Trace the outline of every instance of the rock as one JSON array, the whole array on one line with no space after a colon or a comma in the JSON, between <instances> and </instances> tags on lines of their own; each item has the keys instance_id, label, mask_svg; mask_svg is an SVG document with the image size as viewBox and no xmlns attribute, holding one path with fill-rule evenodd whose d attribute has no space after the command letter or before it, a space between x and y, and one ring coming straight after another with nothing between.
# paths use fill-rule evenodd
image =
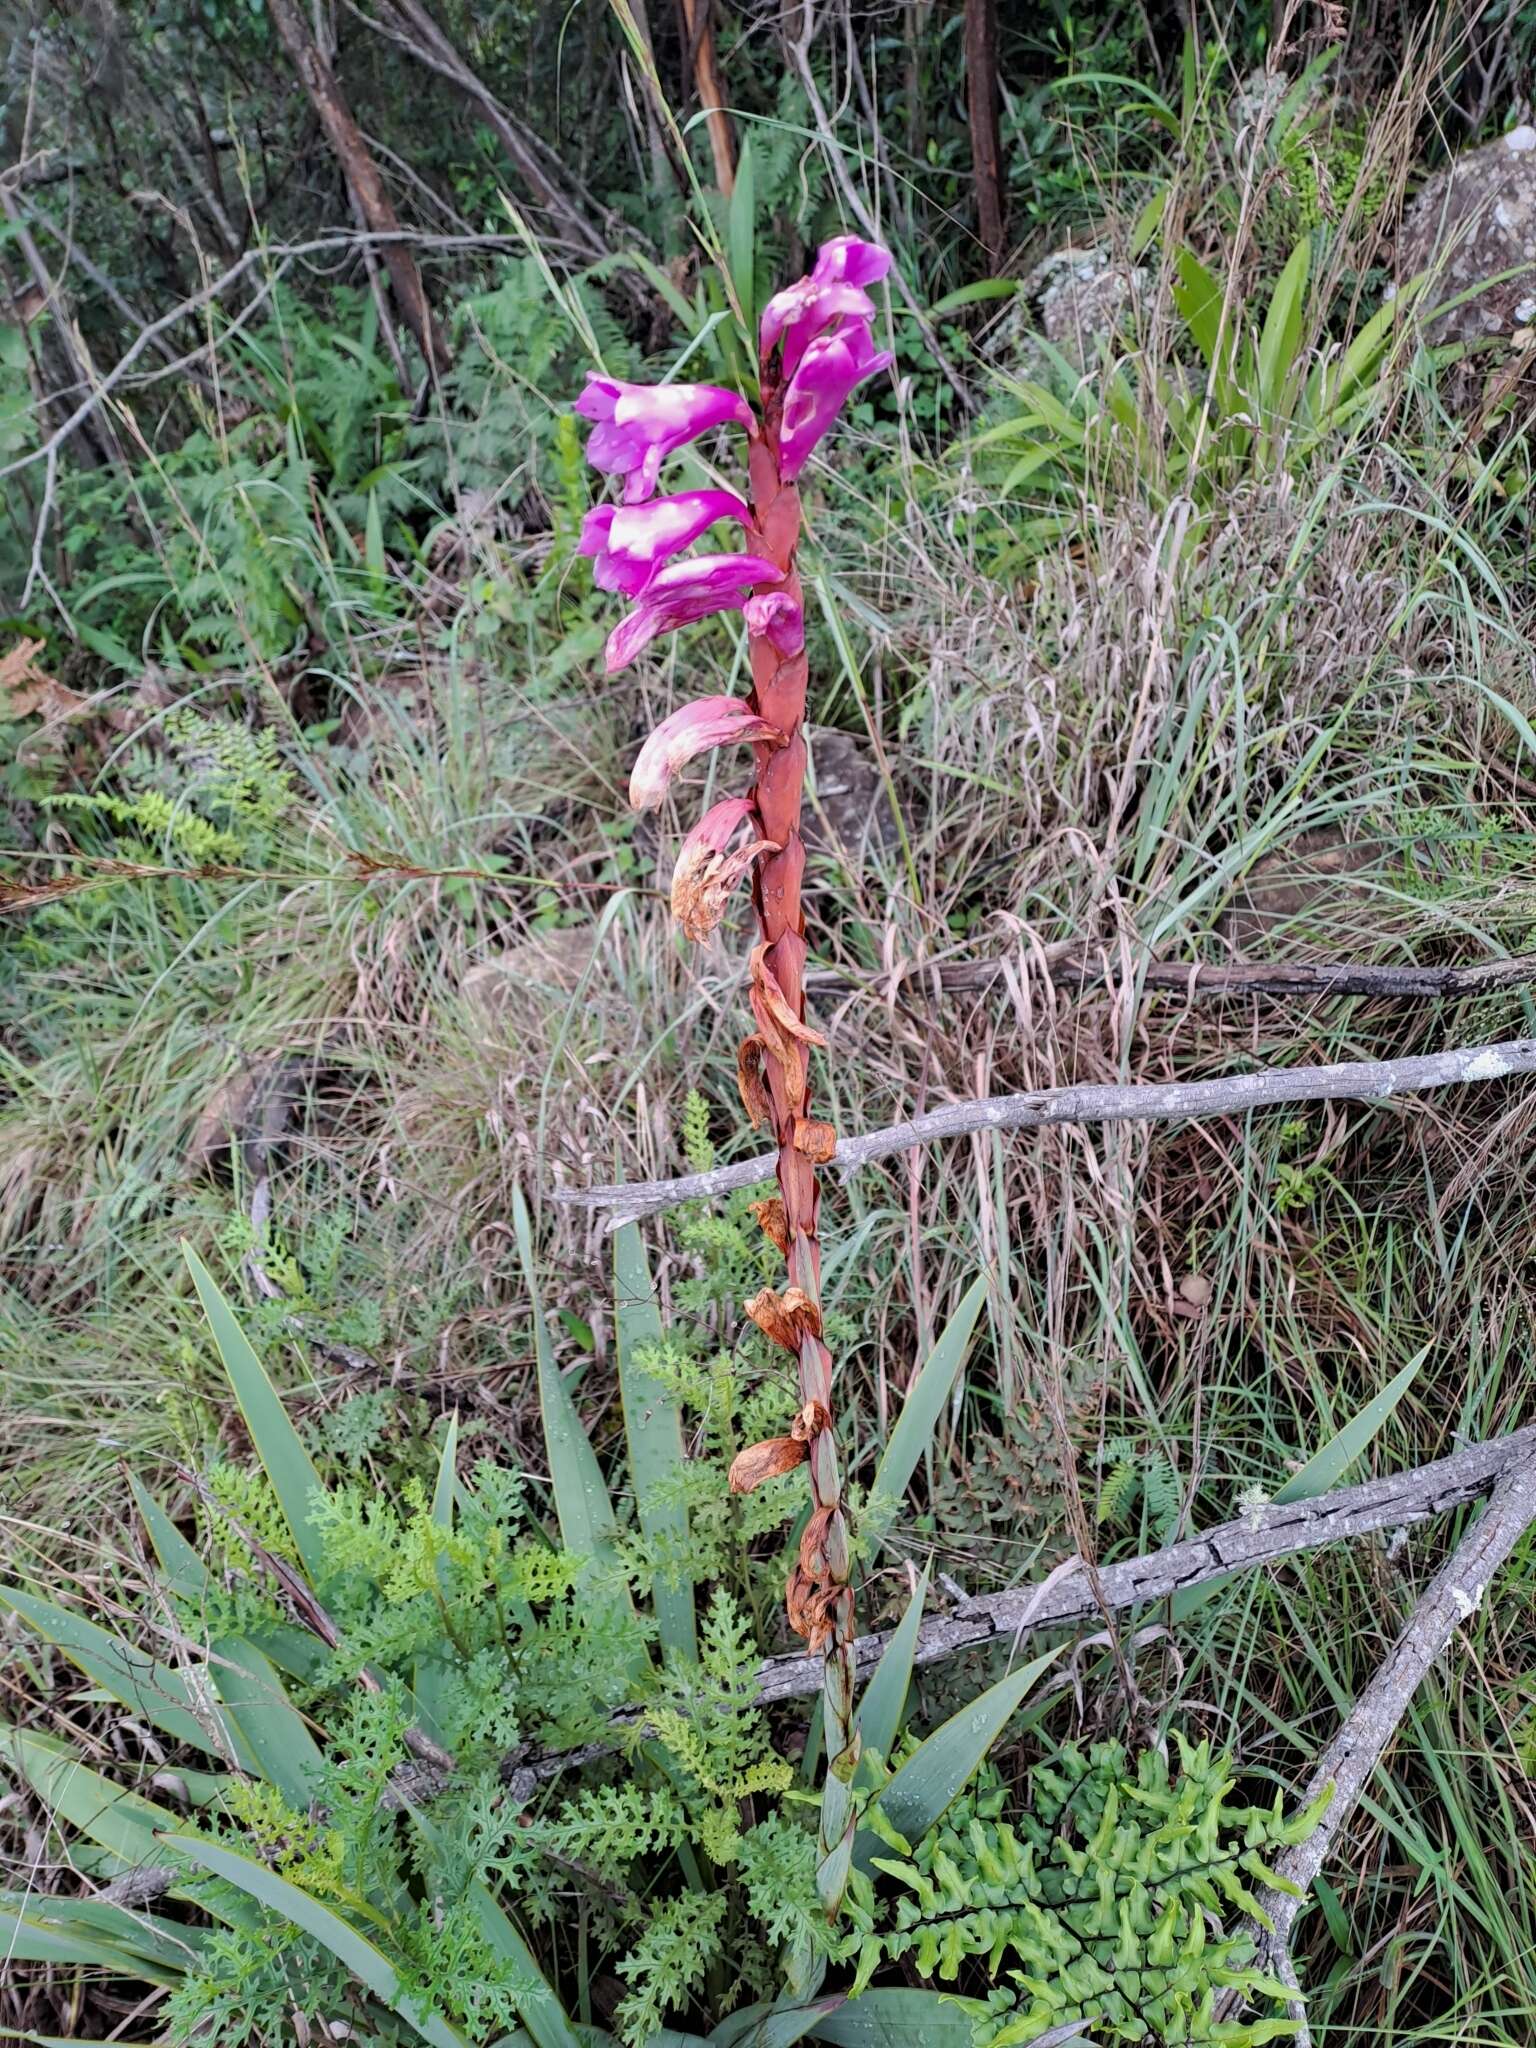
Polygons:
<instances>
[{"instance_id":1,"label":"rock","mask_svg":"<svg viewBox=\"0 0 1536 2048\"><path fill-rule=\"evenodd\" d=\"M1148 272L1115 257L1107 246L1097 245L1086 248L1067 247L1046 258L1025 280L1024 293L1037 303L1040 326L1047 340L1079 368L1085 367L1099 340L1127 327L1140 305L1148 283Z\"/></svg>"},{"instance_id":2,"label":"rock","mask_svg":"<svg viewBox=\"0 0 1536 2048\"><path fill-rule=\"evenodd\" d=\"M858 866L867 849L890 850L899 844L900 834L887 792L868 745L840 731L819 729L812 734L811 749L815 802L807 801L803 822L803 836L808 850L832 853Z\"/></svg>"},{"instance_id":3,"label":"rock","mask_svg":"<svg viewBox=\"0 0 1536 2048\"><path fill-rule=\"evenodd\" d=\"M460 983L464 997L491 1028L500 1026L512 1001L538 991L544 1000L551 994L571 995L593 962L594 932L590 924L538 931L500 954L470 966Z\"/></svg>"},{"instance_id":4,"label":"rock","mask_svg":"<svg viewBox=\"0 0 1536 2048\"><path fill-rule=\"evenodd\" d=\"M1397 254L1399 287L1427 269L1433 272L1426 303L1437 306L1491 280L1498 280L1429 324L1428 335L1436 343L1472 341L1491 336L1510 336L1536 321L1536 128L1522 125L1490 144L1467 153L1429 179L1405 213Z\"/></svg>"},{"instance_id":5,"label":"rock","mask_svg":"<svg viewBox=\"0 0 1536 2048\"><path fill-rule=\"evenodd\" d=\"M1257 860L1237 890L1223 922L1224 933L1241 956L1288 926L1303 923L1314 936L1334 927L1355 928L1380 888L1381 872L1399 850L1378 840L1345 841L1338 829L1330 827L1300 834L1290 845L1278 848Z\"/></svg>"}]
</instances>

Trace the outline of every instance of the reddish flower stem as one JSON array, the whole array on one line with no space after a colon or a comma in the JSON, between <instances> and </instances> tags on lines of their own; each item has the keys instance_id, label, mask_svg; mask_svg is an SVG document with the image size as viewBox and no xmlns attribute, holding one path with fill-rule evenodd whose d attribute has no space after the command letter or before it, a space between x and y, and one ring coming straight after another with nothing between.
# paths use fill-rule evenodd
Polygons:
<instances>
[{"instance_id":1,"label":"reddish flower stem","mask_svg":"<svg viewBox=\"0 0 1536 2048\"><path fill-rule=\"evenodd\" d=\"M849 1581L849 1541L835 1434L831 1355L819 1335L805 1333L798 1349L800 1397L829 1418L810 1441L808 1467L819 1538L814 1572L798 1566L790 1587L790 1618L813 1645L825 1645L824 1723L829 1775L822 1817L823 1897L834 1909L846 1879L852 1820L848 1786L858 1753L853 1729L855 1604ZM765 951L763 958L794 1015L804 1021L806 945L802 895L805 855L800 826L807 751L803 728L809 679L806 653L782 655L765 636L751 639L752 706L786 736L786 744L754 747L758 778L752 795L756 836L778 847L756 863L752 895ZM820 1305L819 1188L815 1164L795 1145L796 1130L809 1116L808 1090L795 1102L786 1064L769 1058L763 1065L778 1152L777 1171L787 1241L788 1283ZM798 489L780 480L777 457L780 396L765 380L763 426L750 452L751 494L757 537L752 545L784 572L780 589L798 608L804 602L795 559L802 520ZM801 1074L806 1070L806 1047L796 1044Z\"/></svg>"}]
</instances>

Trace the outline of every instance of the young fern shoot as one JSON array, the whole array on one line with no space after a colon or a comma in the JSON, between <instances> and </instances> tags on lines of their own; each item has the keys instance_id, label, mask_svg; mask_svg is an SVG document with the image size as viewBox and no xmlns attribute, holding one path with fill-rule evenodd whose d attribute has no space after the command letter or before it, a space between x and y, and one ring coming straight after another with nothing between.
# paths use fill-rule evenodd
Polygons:
<instances>
[{"instance_id":1,"label":"young fern shoot","mask_svg":"<svg viewBox=\"0 0 1536 2048\"><path fill-rule=\"evenodd\" d=\"M753 681L749 698L703 697L672 714L644 742L631 777L630 802L640 810L660 805L676 772L699 753L740 742L751 746L756 775L751 789L716 803L685 838L672 880L672 912L689 938L702 939L719 923L731 892L750 868L759 939L749 958L753 1029L740 1046L737 1077L748 1118L776 1139L778 1196L757 1206L762 1228L787 1260L784 1291L765 1289L744 1306L750 1319L797 1361L800 1405L785 1434L742 1452L729 1477L738 1492L806 1463L813 1508L786 1591L789 1623L824 1656L824 1722L828 1760L821 1811L819 1888L829 1913L838 1910L848 1878L853 1838L855 1631L849 1536L835 1433L831 1358L821 1332L818 1166L830 1158L836 1135L810 1112L809 1053L827 1041L806 1022L802 812L808 673L797 553L801 526L799 473L857 385L892 361L873 344L874 303L866 290L889 272L888 252L851 236L823 244L811 273L769 300L760 327L760 409L715 386L640 386L592 375L575 409L595 425L586 451L595 468L623 479L623 505L602 505L588 515L581 540L599 585L635 601L607 641L607 671L618 672L657 636L718 612L740 608L747 624ZM750 504L729 491L703 490L653 497L666 456L727 422L747 431ZM689 556L682 552L714 525L729 519L745 529L745 552Z\"/></svg>"}]
</instances>

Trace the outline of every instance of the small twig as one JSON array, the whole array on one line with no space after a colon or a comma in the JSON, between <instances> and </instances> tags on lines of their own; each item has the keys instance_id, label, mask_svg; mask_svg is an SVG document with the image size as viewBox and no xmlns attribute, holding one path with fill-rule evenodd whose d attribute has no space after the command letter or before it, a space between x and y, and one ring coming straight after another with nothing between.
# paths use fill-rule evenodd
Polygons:
<instances>
[{"instance_id":1,"label":"small twig","mask_svg":"<svg viewBox=\"0 0 1536 2048\"><path fill-rule=\"evenodd\" d=\"M846 1176L865 1165L920 1144L987 1129L1014 1130L1054 1125L1194 1119L1243 1113L1259 1107L1316 1100L1367 1100L1536 1072L1536 1039L1517 1040L1395 1059L1267 1069L1203 1081L1131 1085L1083 1085L955 1103L897 1125L838 1141L832 1163ZM553 1191L555 1200L577 1207L609 1210L609 1228L696 1199L713 1198L772 1178L775 1155L768 1155L668 1180Z\"/></svg>"}]
</instances>

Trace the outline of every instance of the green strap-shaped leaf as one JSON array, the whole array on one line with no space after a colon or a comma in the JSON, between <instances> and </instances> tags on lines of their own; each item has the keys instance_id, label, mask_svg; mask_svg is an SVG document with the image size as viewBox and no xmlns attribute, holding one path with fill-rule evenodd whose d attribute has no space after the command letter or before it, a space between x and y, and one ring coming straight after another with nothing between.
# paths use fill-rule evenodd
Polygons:
<instances>
[{"instance_id":1,"label":"green strap-shaped leaf","mask_svg":"<svg viewBox=\"0 0 1536 2048\"><path fill-rule=\"evenodd\" d=\"M751 139L749 135L743 139L739 150L734 187L727 211L726 245L729 270L745 324L749 345L755 336L756 317L755 296L755 228L756 194L755 163Z\"/></svg>"},{"instance_id":2,"label":"green strap-shaped leaf","mask_svg":"<svg viewBox=\"0 0 1536 2048\"><path fill-rule=\"evenodd\" d=\"M177 1528L163 1507L149 1494L136 1477L130 1476L129 1486L158 1559L165 1588L176 1597L198 1605L206 1599L210 1586L210 1577L204 1561Z\"/></svg>"},{"instance_id":3,"label":"green strap-shaped leaf","mask_svg":"<svg viewBox=\"0 0 1536 2048\"><path fill-rule=\"evenodd\" d=\"M900 1835L914 1844L940 1817L962 1790L994 1742L1043 1673L1063 1654L1066 1644L1038 1656L988 1689L929 1735L914 1755L898 1770L879 1796L880 1811Z\"/></svg>"},{"instance_id":4,"label":"green strap-shaped leaf","mask_svg":"<svg viewBox=\"0 0 1536 2048\"><path fill-rule=\"evenodd\" d=\"M1375 1396L1271 1496L1276 1505L1311 1499L1334 1488L1387 1422L1414 1381L1429 1351L1427 1345ZM1172 1619L1181 1623L1229 1583L1234 1575L1229 1574L1177 1592L1171 1602Z\"/></svg>"},{"instance_id":5,"label":"green strap-shaped leaf","mask_svg":"<svg viewBox=\"0 0 1536 2048\"><path fill-rule=\"evenodd\" d=\"M210 1653L210 1669L228 1717L256 1759L263 1777L276 1787L294 1810L305 1813L320 1789L325 1760L301 1715L288 1699L276 1668L251 1641L230 1637L215 1644Z\"/></svg>"},{"instance_id":6,"label":"green strap-shaped leaf","mask_svg":"<svg viewBox=\"0 0 1536 2048\"><path fill-rule=\"evenodd\" d=\"M962 1299L914 1381L875 1473L870 1496L870 1508L864 1519L864 1535L880 1538L889 1526L920 1460L931 1446L939 1422L965 1356L986 1291L986 1278L979 1276Z\"/></svg>"},{"instance_id":7,"label":"green strap-shaped leaf","mask_svg":"<svg viewBox=\"0 0 1536 2048\"><path fill-rule=\"evenodd\" d=\"M320 1477L264 1368L211 1275L190 1244L182 1247L233 1393L258 1456L274 1490L302 1562L313 1582L324 1574L324 1554L320 1537L310 1520L311 1503L322 1488Z\"/></svg>"},{"instance_id":8,"label":"green strap-shaped leaf","mask_svg":"<svg viewBox=\"0 0 1536 2048\"><path fill-rule=\"evenodd\" d=\"M463 2035L442 2018L426 2013L402 1985L398 1972L385 1954L340 1915L263 1864L226 1847L196 1836L167 1836L165 1846L230 1883L272 1913L298 1927L322 1944L376 1999L408 2024L432 2048L471 2048Z\"/></svg>"},{"instance_id":9,"label":"green strap-shaped leaf","mask_svg":"<svg viewBox=\"0 0 1536 2048\"><path fill-rule=\"evenodd\" d=\"M161 1866L172 1860L157 1837L157 1830L178 1826L178 1815L137 1793L116 1785L84 1763L67 1743L37 1731L0 1725L0 1760L16 1770L57 1820L63 1820L110 1852L125 1867Z\"/></svg>"},{"instance_id":10,"label":"green strap-shaped leaf","mask_svg":"<svg viewBox=\"0 0 1536 2048\"><path fill-rule=\"evenodd\" d=\"M113 1637L86 1619L22 1589L0 1585L0 1608L8 1608L67 1655L92 1681L129 1709L169 1735L204 1752L224 1756L220 1731L244 1768L252 1768L255 1759L228 1721L210 1703L200 1717L182 1673Z\"/></svg>"},{"instance_id":11,"label":"green strap-shaped leaf","mask_svg":"<svg viewBox=\"0 0 1536 2048\"><path fill-rule=\"evenodd\" d=\"M412 1689L418 1718L435 1740L443 1741L442 1712L444 1702L456 1675L442 1663L419 1657L413 1668ZM445 1532L451 1532L456 1508L457 1475L458 1415L456 1410L450 1420L440 1455L430 1514L432 1524Z\"/></svg>"},{"instance_id":12,"label":"green strap-shaped leaf","mask_svg":"<svg viewBox=\"0 0 1536 2048\"><path fill-rule=\"evenodd\" d=\"M450 1418L441 1453L434 1489L431 1513L432 1522L446 1531L451 1531L454 1519L456 1488L456 1464L459 1428L458 1415L456 1410Z\"/></svg>"},{"instance_id":13,"label":"green strap-shaped leaf","mask_svg":"<svg viewBox=\"0 0 1536 2048\"><path fill-rule=\"evenodd\" d=\"M562 1546L575 1556L601 1560L611 1557L616 1526L613 1507L595 1454L555 1362L538 1290L529 1214L520 1189L514 1188L512 1199L514 1230L529 1296L543 1429Z\"/></svg>"},{"instance_id":14,"label":"green strap-shaped leaf","mask_svg":"<svg viewBox=\"0 0 1536 2048\"><path fill-rule=\"evenodd\" d=\"M1272 295L1259 344L1259 389L1257 394L1263 413L1263 425L1267 428L1273 425L1294 365L1302 333L1306 286L1310 265L1310 241L1305 238L1298 243L1283 270Z\"/></svg>"},{"instance_id":15,"label":"green strap-shaped leaf","mask_svg":"<svg viewBox=\"0 0 1536 2048\"><path fill-rule=\"evenodd\" d=\"M898 1736L911 1679L914 1654L929 1582L925 1570L902 1618L889 1639L860 1701L855 1720L863 1748L876 1750L883 1759L889 1759Z\"/></svg>"},{"instance_id":16,"label":"green strap-shaped leaf","mask_svg":"<svg viewBox=\"0 0 1536 2048\"><path fill-rule=\"evenodd\" d=\"M1291 1503L1316 1497L1339 1484L1352 1464L1360 1457L1391 1416L1415 1380L1430 1349L1426 1346L1376 1395L1275 1492L1273 1498L1276 1503Z\"/></svg>"},{"instance_id":17,"label":"green strap-shaped leaf","mask_svg":"<svg viewBox=\"0 0 1536 2048\"><path fill-rule=\"evenodd\" d=\"M835 1994L803 2004L755 2007L732 2015L715 2028L708 2038L711 2048L788 2048L812 2034L820 2022L846 2004L843 1994Z\"/></svg>"},{"instance_id":18,"label":"green strap-shaped leaf","mask_svg":"<svg viewBox=\"0 0 1536 2048\"><path fill-rule=\"evenodd\" d=\"M985 2014L983 2002L936 1991L898 1987L870 1989L854 2000L846 2001L813 2028L814 2039L837 2044L837 2048L915 2048L969 2048L973 2037L973 2019Z\"/></svg>"},{"instance_id":19,"label":"green strap-shaped leaf","mask_svg":"<svg viewBox=\"0 0 1536 2048\"><path fill-rule=\"evenodd\" d=\"M685 1554L690 1530L682 1490L685 1463L681 1412L676 1399L639 1363L638 1351L661 1341L662 1326L642 1237L637 1223L627 1222L614 1235L614 1297L618 1370L630 1470L641 1529L648 1542L664 1556L679 1562ZM681 1572L673 1583L658 1579L653 1598L662 1649L694 1661L698 1660L694 1588L691 1576Z\"/></svg>"},{"instance_id":20,"label":"green strap-shaped leaf","mask_svg":"<svg viewBox=\"0 0 1536 2048\"><path fill-rule=\"evenodd\" d=\"M167 1987L176 1985L187 1968L196 1962L197 1930L172 1929L174 1923L158 1922L143 1913L133 1915L89 1901L3 1893L0 1897L0 1955L8 1961L50 1962L73 1967L89 1967Z\"/></svg>"}]
</instances>

